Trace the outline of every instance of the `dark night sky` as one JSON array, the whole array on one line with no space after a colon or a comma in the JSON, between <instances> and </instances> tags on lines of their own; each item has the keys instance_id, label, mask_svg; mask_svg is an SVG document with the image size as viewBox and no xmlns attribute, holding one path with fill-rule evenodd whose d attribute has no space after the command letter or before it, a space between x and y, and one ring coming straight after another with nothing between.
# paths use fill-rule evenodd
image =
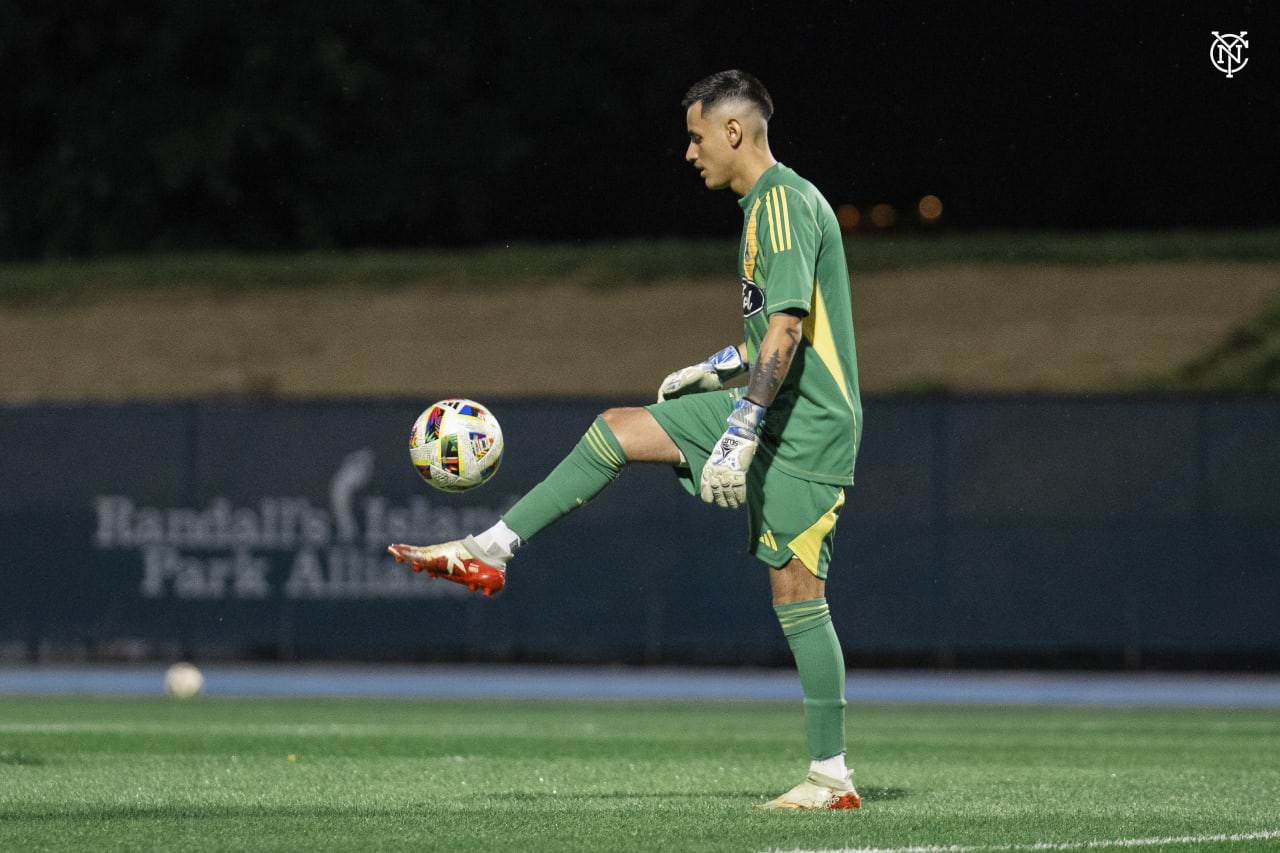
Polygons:
<instances>
[{"instance_id":1,"label":"dark night sky","mask_svg":"<svg viewBox=\"0 0 1280 853\"><path fill-rule=\"evenodd\" d=\"M1280 226L1280 0L841 2L686 0L679 4L640 4L632 0L480 1L464 4L386 0L378 5L157 0L131 5L0 0L0 134L0 258L175 248L301 249L735 234L739 211L723 194L706 192L682 158L687 142L680 101L689 84L711 72L737 66L757 74L771 90L778 108L770 129L774 154L817 184L834 205L887 203L907 212L927 193L941 197L947 229L1143 229ZM1230 80L1209 61L1214 32L1248 34L1247 65Z\"/></svg>"},{"instance_id":2,"label":"dark night sky","mask_svg":"<svg viewBox=\"0 0 1280 853\"><path fill-rule=\"evenodd\" d=\"M1280 4L1247 3L1001 3L826 4L827 13L797 17L778 12L801 4L747 3L715 47L702 46L698 68L745 67L767 82L778 106L771 133L775 155L819 183L833 204L888 202L905 209L927 192L942 197L950 226L964 228L1140 228L1253 226L1280 222L1276 197L1280 174ZM1231 80L1211 65L1212 31L1249 33L1248 65ZM660 158L678 161L683 139L675 129L646 127L635 139L646 168L661 176ZM707 201L683 196L693 218L677 225L690 228L711 211ZM647 191L669 191L665 181L655 180Z\"/></svg>"}]
</instances>

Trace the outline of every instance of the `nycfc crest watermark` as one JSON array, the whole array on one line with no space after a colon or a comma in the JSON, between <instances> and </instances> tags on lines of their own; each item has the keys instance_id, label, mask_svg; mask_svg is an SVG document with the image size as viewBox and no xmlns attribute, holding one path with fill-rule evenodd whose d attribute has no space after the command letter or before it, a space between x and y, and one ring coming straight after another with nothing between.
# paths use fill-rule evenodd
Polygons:
<instances>
[{"instance_id":1,"label":"nycfc crest watermark","mask_svg":"<svg viewBox=\"0 0 1280 853\"><path fill-rule=\"evenodd\" d=\"M1217 31L1213 31L1214 40L1210 49L1210 58L1213 65L1225 74L1227 78L1232 78L1234 74L1244 68L1248 61L1244 54L1245 49L1249 48L1249 43L1245 38L1247 31L1242 31L1238 34L1221 34Z\"/></svg>"}]
</instances>

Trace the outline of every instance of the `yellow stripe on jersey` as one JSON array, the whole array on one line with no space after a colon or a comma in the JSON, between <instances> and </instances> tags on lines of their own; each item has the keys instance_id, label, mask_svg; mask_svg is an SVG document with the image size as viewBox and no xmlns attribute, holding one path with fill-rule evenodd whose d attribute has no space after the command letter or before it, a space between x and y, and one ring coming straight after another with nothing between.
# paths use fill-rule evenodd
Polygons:
<instances>
[{"instance_id":1,"label":"yellow stripe on jersey","mask_svg":"<svg viewBox=\"0 0 1280 853\"><path fill-rule=\"evenodd\" d=\"M792 247L792 231L789 213L789 205L785 188L779 187L776 190L781 206L783 226L783 232L786 238L785 250L790 250Z\"/></svg>"},{"instance_id":2,"label":"yellow stripe on jersey","mask_svg":"<svg viewBox=\"0 0 1280 853\"><path fill-rule=\"evenodd\" d=\"M745 228L745 240L746 248L744 258L744 276L749 280L754 281L755 266L758 253L758 211L762 201L762 197L757 197L754 203Z\"/></svg>"},{"instance_id":3,"label":"yellow stripe on jersey","mask_svg":"<svg viewBox=\"0 0 1280 853\"><path fill-rule=\"evenodd\" d=\"M609 466L616 469L621 469L625 463L612 448L605 438L598 423L593 423L587 432L585 437L591 450Z\"/></svg>"},{"instance_id":4,"label":"yellow stripe on jersey","mask_svg":"<svg viewBox=\"0 0 1280 853\"><path fill-rule=\"evenodd\" d=\"M765 205L769 220L771 245L774 253L779 253L792 248L792 236L789 209L786 193L782 186L770 188L765 195Z\"/></svg>"},{"instance_id":5,"label":"yellow stripe on jersey","mask_svg":"<svg viewBox=\"0 0 1280 853\"><path fill-rule=\"evenodd\" d=\"M764 534L760 536L758 541L773 550L777 550L777 545L776 540L771 530L766 530Z\"/></svg>"},{"instance_id":6,"label":"yellow stripe on jersey","mask_svg":"<svg viewBox=\"0 0 1280 853\"><path fill-rule=\"evenodd\" d=\"M805 339L812 347L838 386L846 402L852 411L853 404L841 364L830 322L829 313L822 298L821 289L815 281L811 311L802 322L802 331Z\"/></svg>"},{"instance_id":7,"label":"yellow stripe on jersey","mask_svg":"<svg viewBox=\"0 0 1280 853\"><path fill-rule=\"evenodd\" d=\"M836 501L832 508L813 525L790 542L788 546L793 553L811 573L818 573L823 540L835 526L839 512L845 501L844 491L840 490Z\"/></svg>"},{"instance_id":8,"label":"yellow stripe on jersey","mask_svg":"<svg viewBox=\"0 0 1280 853\"><path fill-rule=\"evenodd\" d=\"M780 227L772 197L773 190L769 190L765 196L765 206L768 217L769 225L769 234L773 252L775 253L779 252L779 247L778 234Z\"/></svg>"}]
</instances>

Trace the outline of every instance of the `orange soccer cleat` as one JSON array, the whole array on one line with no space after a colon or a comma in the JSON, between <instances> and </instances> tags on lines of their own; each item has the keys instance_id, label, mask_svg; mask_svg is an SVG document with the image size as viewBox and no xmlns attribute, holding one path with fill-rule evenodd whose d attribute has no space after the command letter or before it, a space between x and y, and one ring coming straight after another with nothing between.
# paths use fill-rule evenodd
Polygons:
<instances>
[{"instance_id":1,"label":"orange soccer cleat","mask_svg":"<svg viewBox=\"0 0 1280 853\"><path fill-rule=\"evenodd\" d=\"M480 590L488 597L502 589L505 584L505 563L486 557L485 562L474 555L482 551L471 536L466 539L430 546L416 546L404 544L393 544L387 549L399 562L408 562L416 572L424 571L430 576L462 584L472 591Z\"/></svg>"},{"instance_id":2,"label":"orange soccer cleat","mask_svg":"<svg viewBox=\"0 0 1280 853\"><path fill-rule=\"evenodd\" d=\"M840 810L861 808L861 799L853 785L851 778L835 779L811 771L805 780L787 792L772 800L754 807L759 810L810 810L823 809Z\"/></svg>"}]
</instances>

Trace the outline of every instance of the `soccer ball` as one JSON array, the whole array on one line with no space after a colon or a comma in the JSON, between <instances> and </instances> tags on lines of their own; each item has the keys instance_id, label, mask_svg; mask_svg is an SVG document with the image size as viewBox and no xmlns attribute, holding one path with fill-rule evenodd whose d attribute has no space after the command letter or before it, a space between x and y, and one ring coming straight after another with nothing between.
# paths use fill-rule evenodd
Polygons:
<instances>
[{"instance_id":1,"label":"soccer ball","mask_svg":"<svg viewBox=\"0 0 1280 853\"><path fill-rule=\"evenodd\" d=\"M204 679L199 669L192 664L183 662L172 665L166 672L164 678L164 685L165 693L176 698L189 698L198 694L203 689Z\"/></svg>"},{"instance_id":2,"label":"soccer ball","mask_svg":"<svg viewBox=\"0 0 1280 853\"><path fill-rule=\"evenodd\" d=\"M410 455L414 465L424 480L436 488L446 492L460 492L485 483L496 474L503 454L503 435L498 421L486 407L468 399L452 398L435 403L422 412L414 424L410 436Z\"/></svg>"}]
</instances>

